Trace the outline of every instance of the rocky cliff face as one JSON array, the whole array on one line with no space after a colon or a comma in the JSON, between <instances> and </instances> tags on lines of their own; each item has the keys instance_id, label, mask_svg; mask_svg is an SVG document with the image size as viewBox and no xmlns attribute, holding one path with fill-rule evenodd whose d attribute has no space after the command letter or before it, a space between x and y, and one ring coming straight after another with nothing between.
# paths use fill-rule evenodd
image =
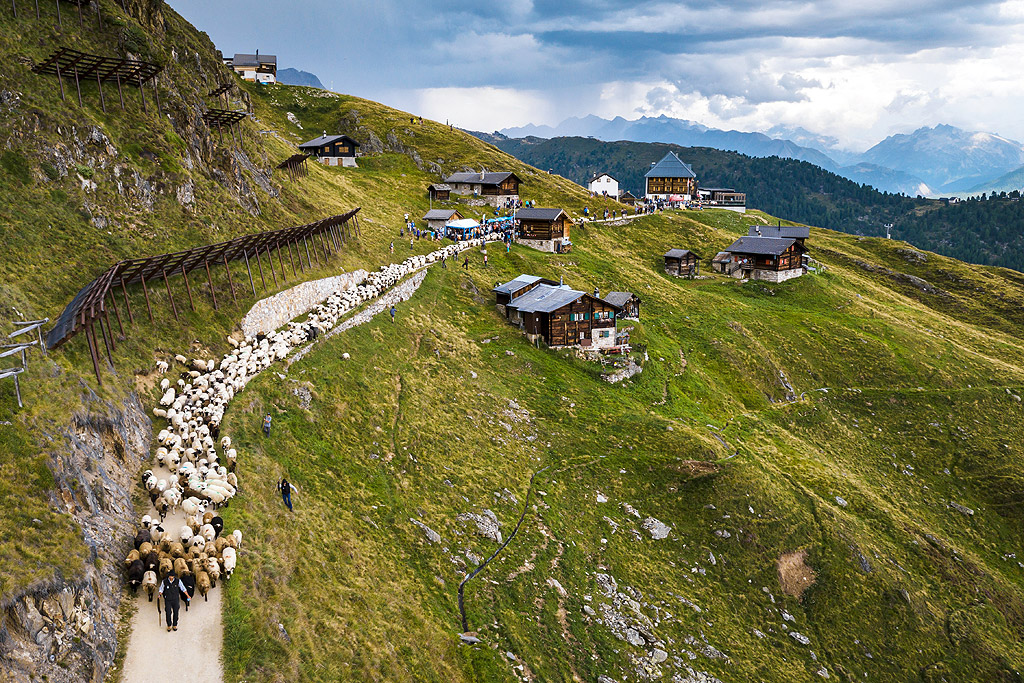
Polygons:
<instances>
[{"instance_id":1,"label":"rocky cliff face","mask_svg":"<svg viewBox=\"0 0 1024 683\"><path fill-rule=\"evenodd\" d=\"M123 586L121 561L129 549L123 539L131 538L136 514L130 495L140 467L149 455L151 424L137 395L133 394L120 406L94 402L75 415L63 433L52 436L50 466L56 482L52 503L56 508L66 510L80 525L89 550L81 576L59 577L6 600L0 607L0 669L6 673L5 681L27 682L40 679L60 683L102 682L114 660L117 643L116 631Z\"/></svg>"}]
</instances>

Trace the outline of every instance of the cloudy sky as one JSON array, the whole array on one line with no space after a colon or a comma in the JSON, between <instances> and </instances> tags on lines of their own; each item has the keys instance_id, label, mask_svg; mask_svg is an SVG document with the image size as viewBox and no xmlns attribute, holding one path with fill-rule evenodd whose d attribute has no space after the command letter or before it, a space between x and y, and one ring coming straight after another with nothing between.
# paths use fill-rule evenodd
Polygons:
<instances>
[{"instance_id":1,"label":"cloudy sky","mask_svg":"<svg viewBox=\"0 0 1024 683\"><path fill-rule=\"evenodd\" d=\"M960 0L878 0L807 2L800 0L674 0L449 0L437 3L418 0L168 0L175 9L207 33L224 53L255 51L279 55L279 66L312 71L330 88L383 102L431 118L485 131L531 123L553 125L570 116L626 117L668 115L722 128L752 131L798 127L837 139L841 146L860 151L890 134L943 123L1024 140L1024 0L982 1Z\"/></svg>"}]
</instances>

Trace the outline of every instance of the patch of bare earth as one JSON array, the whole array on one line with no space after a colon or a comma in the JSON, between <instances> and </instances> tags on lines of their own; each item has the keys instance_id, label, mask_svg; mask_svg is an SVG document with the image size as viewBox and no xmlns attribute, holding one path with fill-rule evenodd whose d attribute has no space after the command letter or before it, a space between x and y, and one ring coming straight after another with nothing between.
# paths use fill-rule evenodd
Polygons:
<instances>
[{"instance_id":1,"label":"patch of bare earth","mask_svg":"<svg viewBox=\"0 0 1024 683\"><path fill-rule=\"evenodd\" d=\"M783 592L799 599L805 591L816 582L816 574L813 569L806 564L807 551L803 549L797 551L780 555L776 565L778 576Z\"/></svg>"}]
</instances>

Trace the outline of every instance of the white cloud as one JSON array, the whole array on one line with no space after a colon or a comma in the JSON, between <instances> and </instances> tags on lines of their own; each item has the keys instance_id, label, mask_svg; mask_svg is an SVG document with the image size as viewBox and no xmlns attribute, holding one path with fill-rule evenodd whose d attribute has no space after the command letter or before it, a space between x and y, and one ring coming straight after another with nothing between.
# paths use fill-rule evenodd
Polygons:
<instances>
[{"instance_id":1,"label":"white cloud","mask_svg":"<svg viewBox=\"0 0 1024 683\"><path fill-rule=\"evenodd\" d=\"M409 101L403 105L410 111L438 121L447 121L458 127L489 132L500 128L552 120L553 116L546 92L488 87L471 87L467 88L429 88L406 92ZM399 102L403 99L402 93L396 93Z\"/></svg>"}]
</instances>

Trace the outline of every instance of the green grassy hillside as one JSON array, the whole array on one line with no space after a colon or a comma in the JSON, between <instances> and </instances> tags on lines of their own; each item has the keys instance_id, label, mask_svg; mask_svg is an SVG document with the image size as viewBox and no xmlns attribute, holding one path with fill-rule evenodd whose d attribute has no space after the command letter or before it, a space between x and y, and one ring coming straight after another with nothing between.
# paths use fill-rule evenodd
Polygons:
<instances>
[{"instance_id":1,"label":"green grassy hillside","mask_svg":"<svg viewBox=\"0 0 1024 683\"><path fill-rule=\"evenodd\" d=\"M1024 664L1024 549L1020 548L1024 277L1014 271L970 266L896 242L814 229L808 247L826 269L779 286L725 279L679 280L662 274L659 253L686 246L708 257L769 215L707 211L657 214L623 225L578 229L568 256L491 249L489 269L434 268L393 325L385 318L330 338L289 369L275 366L234 399L223 426L240 450L242 492L224 516L246 535L238 570L227 588L225 662L230 681L445 680L714 680L854 680L1015 680ZM577 212L602 206L566 179L536 170L465 134L365 100L302 88L238 85L232 104L253 107L240 146L220 143L196 118L210 83L226 77L208 40L160 3L129 3L131 18L104 0L108 30L100 34L69 20L58 34L51 16L4 19L0 47L11 69L0 74L3 128L11 132L2 156L0 300L4 318L56 316L75 292L114 260L182 248L362 207L362 236L303 279L388 262L403 214L427 210L426 184L460 168L514 169L524 180L523 197ZM77 576L93 557L62 501L80 501L71 477L56 466L78 423L98 424L136 392L149 408L155 401L153 360L178 352L220 355L251 297L213 309L204 292L176 324L163 290L152 289L155 324L138 315L96 388L84 340L78 338L44 360L34 355L22 386L27 406L18 411L9 384L0 384L1 430L0 602ZM491 286L523 272L558 278L582 290L630 289L644 300L631 336L644 372L618 385L604 381L608 365L531 345L494 310ZM62 106L52 80L31 74L21 61L73 41L84 49L130 51L168 64L161 93L169 114L100 112L94 88ZM263 173L322 130L346 132L365 144L358 169L311 167L299 182ZM506 539L526 507L522 528L502 555L466 586L467 621L481 643L460 645L456 589L464 574L498 547L466 514L495 516ZM299 487L292 515L276 500L274 484L285 472ZM257 431L265 411L276 416L269 440ZM131 291L133 308L144 311L142 291ZM441 535L435 544L413 520ZM178 200L186 184L196 199Z\"/></svg>"},{"instance_id":2,"label":"green grassy hillside","mask_svg":"<svg viewBox=\"0 0 1024 683\"><path fill-rule=\"evenodd\" d=\"M642 676L689 675L687 666L725 680L814 681L820 668L841 679L1002 680L1021 668L1019 539L1021 345L1020 278L1010 271L984 271L887 241L814 230L811 248L828 270L778 286L721 279L682 281L660 274L658 254L676 244L714 253L757 218L710 211L653 217L626 227L587 230L567 258L520 249L494 255L490 270L434 270L393 326L386 318L335 338L292 367L284 380L270 373L256 381L226 424L250 458L257 482L229 518L252 531L254 555L229 589L228 672L244 680L329 680L493 680L634 679L656 646L671 656ZM602 381L600 364L532 346L495 313L489 287L522 271L560 277L583 290L628 287L643 297L642 318L632 335L649 356L642 374L618 386ZM468 619L484 645L460 646L456 588L463 574L498 546L457 516L492 509L507 536L521 513L530 474L542 469L522 530L503 554L466 588ZM633 646L614 637L597 574L611 575L634 604L617 597L620 618L648 629L657 645ZM802 550L815 577L800 598L784 593L775 564L782 555ZM301 488L293 516L276 499L273 483L284 473ZM673 528L667 539L654 540L641 524L649 515ZM275 414L275 434L268 440L257 432L263 412ZM292 390L301 384L313 394L308 408ZM435 545L411 519L441 534Z\"/></svg>"}]
</instances>

